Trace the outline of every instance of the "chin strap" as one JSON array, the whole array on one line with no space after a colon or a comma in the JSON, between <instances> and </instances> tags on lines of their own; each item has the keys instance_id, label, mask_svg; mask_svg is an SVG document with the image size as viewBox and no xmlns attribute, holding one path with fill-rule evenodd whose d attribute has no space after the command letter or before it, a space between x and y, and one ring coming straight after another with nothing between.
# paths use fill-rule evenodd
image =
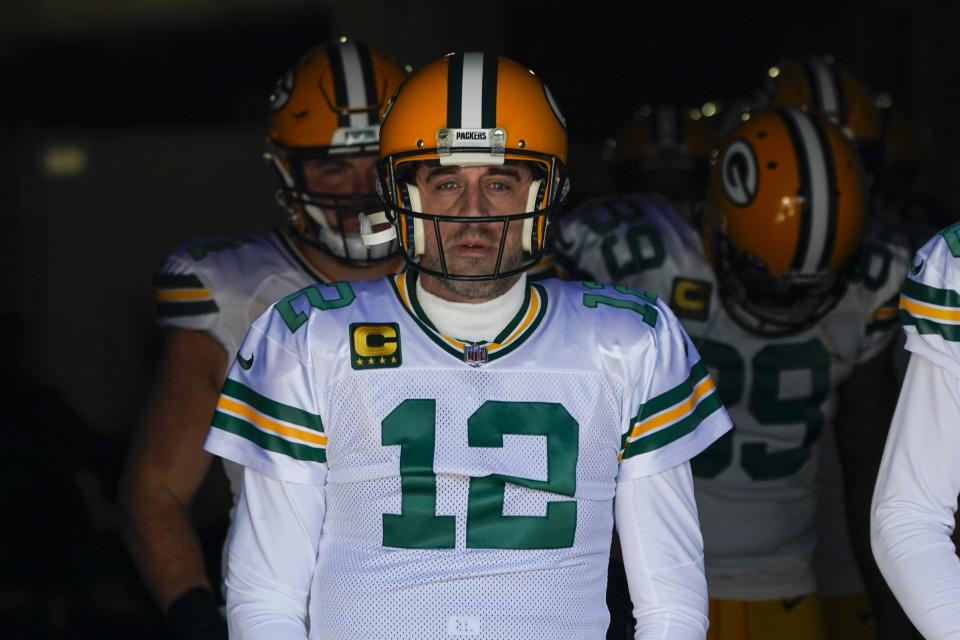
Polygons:
<instances>
[{"instance_id":1,"label":"chin strap","mask_svg":"<svg viewBox=\"0 0 960 640\"><path fill-rule=\"evenodd\" d=\"M412 219L412 252L414 256L421 255L423 251L424 241L424 233L423 220L416 217L400 214L397 226L391 225L387 228L377 232L373 231L374 226L390 223L384 210L370 214L359 213L360 235L365 245L374 246L390 242L398 237L397 228L398 224L408 224L408 218ZM421 212L421 202L418 188L411 184L403 184L402 188L404 208L417 212Z\"/></svg>"},{"instance_id":2,"label":"chin strap","mask_svg":"<svg viewBox=\"0 0 960 640\"><path fill-rule=\"evenodd\" d=\"M384 224L390 224L384 211L367 214L359 213L360 234L364 244L369 247L375 246L391 242L397 237L396 229L392 226L378 232L373 232L373 227Z\"/></svg>"}]
</instances>

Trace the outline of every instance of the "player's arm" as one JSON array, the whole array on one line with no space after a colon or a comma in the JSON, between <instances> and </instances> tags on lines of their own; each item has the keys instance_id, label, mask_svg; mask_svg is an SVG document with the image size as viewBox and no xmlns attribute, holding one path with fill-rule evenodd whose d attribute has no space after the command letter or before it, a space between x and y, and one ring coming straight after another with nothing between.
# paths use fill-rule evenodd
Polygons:
<instances>
[{"instance_id":1,"label":"player's arm","mask_svg":"<svg viewBox=\"0 0 960 640\"><path fill-rule=\"evenodd\" d=\"M703 548L689 462L685 462L668 470L646 477L618 482L615 504L615 515L636 625L635 639L704 639L707 629L707 590L703 564Z\"/></svg>"},{"instance_id":2,"label":"player's arm","mask_svg":"<svg viewBox=\"0 0 960 640\"><path fill-rule=\"evenodd\" d=\"M226 355L222 346L206 332L169 328L157 376L133 438L119 490L124 539L147 586L164 611L175 615L171 621L181 637L218 637L201 635L212 625L218 625L225 635L225 626L217 610L205 568L201 548L189 514L190 503L209 468L212 457L203 446L226 366ZM185 605L187 618L193 619L193 630L183 629L179 618Z\"/></svg>"},{"instance_id":3,"label":"player's arm","mask_svg":"<svg viewBox=\"0 0 960 640\"><path fill-rule=\"evenodd\" d=\"M843 471L846 505L851 546L861 570L873 608L879 638L899 639L912 637L913 629L881 575L871 553L869 525L871 499L885 440L885 426L889 424L895 406L897 391L897 379L889 346L867 361L857 366L850 378L841 385L838 396L838 407L835 421L838 450Z\"/></svg>"},{"instance_id":4,"label":"player's arm","mask_svg":"<svg viewBox=\"0 0 960 640\"><path fill-rule=\"evenodd\" d=\"M697 351L669 307L648 295L622 288L614 291L646 300L657 312L647 314L643 323L652 327L651 342L638 341L640 351L629 358L637 368L640 385L630 405L638 407L622 436L621 462L615 500L615 516L636 623L635 639L704 638L707 627L707 593L703 562L703 543L699 525L689 461L733 426L721 403L714 384Z\"/></svg>"},{"instance_id":5,"label":"player's arm","mask_svg":"<svg viewBox=\"0 0 960 640\"><path fill-rule=\"evenodd\" d=\"M323 487L319 485L293 483L279 480L247 468L244 472L244 483L237 509L233 533L228 545L227 608L231 640L305 640L307 636L308 599L315 564L325 510Z\"/></svg>"},{"instance_id":6,"label":"player's arm","mask_svg":"<svg viewBox=\"0 0 960 640\"><path fill-rule=\"evenodd\" d=\"M924 636L931 639L960 638L960 562L951 539L960 488L960 385L952 374L921 356L912 355L890 431L874 495L871 526L873 552L886 580L913 622Z\"/></svg>"},{"instance_id":7,"label":"player's arm","mask_svg":"<svg viewBox=\"0 0 960 640\"><path fill-rule=\"evenodd\" d=\"M244 466L244 483L228 547L227 608L230 638L301 639L307 638L307 607L325 510L322 488L326 480L326 435L318 408L317 394L323 385L314 379L310 347L310 325L296 322L312 310L305 298L293 296L278 303L289 313L269 309L252 324L240 349L244 359L233 363L219 397L204 446L206 450Z\"/></svg>"}]
</instances>

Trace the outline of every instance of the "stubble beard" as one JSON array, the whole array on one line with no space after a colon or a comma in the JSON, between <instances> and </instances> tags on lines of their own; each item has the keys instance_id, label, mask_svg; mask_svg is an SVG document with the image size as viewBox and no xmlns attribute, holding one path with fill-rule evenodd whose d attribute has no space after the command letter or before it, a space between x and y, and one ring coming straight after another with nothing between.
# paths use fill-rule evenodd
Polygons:
<instances>
[{"instance_id":1,"label":"stubble beard","mask_svg":"<svg viewBox=\"0 0 960 640\"><path fill-rule=\"evenodd\" d=\"M474 281L439 279L442 286L459 297L468 299L474 302L482 302L496 298L507 292L516 282L520 278L519 274L514 276L492 280Z\"/></svg>"},{"instance_id":2,"label":"stubble beard","mask_svg":"<svg viewBox=\"0 0 960 640\"><path fill-rule=\"evenodd\" d=\"M448 291L461 301L482 302L504 295L517 281L521 274L512 276L488 280L455 280L438 277L434 278L442 288ZM495 265L487 265L484 258L464 257L454 270L449 263L447 266L450 273L463 274L472 273L492 273ZM508 255L508 247L505 246L499 270L501 272L511 271L521 266L523 259L518 251ZM500 235L484 228L479 234L494 246L499 247ZM433 256L423 261L424 266L437 271L442 271L438 256ZM463 229L449 239L448 245L453 245L471 230L464 224Z\"/></svg>"}]
</instances>

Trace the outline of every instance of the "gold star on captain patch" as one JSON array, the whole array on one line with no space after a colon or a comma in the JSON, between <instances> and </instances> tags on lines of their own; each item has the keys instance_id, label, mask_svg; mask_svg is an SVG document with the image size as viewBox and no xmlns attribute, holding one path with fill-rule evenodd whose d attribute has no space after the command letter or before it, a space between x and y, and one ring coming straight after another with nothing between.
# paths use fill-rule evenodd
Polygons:
<instances>
[{"instance_id":1,"label":"gold star on captain patch","mask_svg":"<svg viewBox=\"0 0 960 640\"><path fill-rule=\"evenodd\" d=\"M385 364L386 363L386 359L384 357L380 357L379 363L381 364Z\"/></svg>"},{"instance_id":2,"label":"gold star on captain patch","mask_svg":"<svg viewBox=\"0 0 960 640\"><path fill-rule=\"evenodd\" d=\"M390 360L391 363L396 364L397 362L397 360L395 356L392 356Z\"/></svg>"},{"instance_id":3,"label":"gold star on captain patch","mask_svg":"<svg viewBox=\"0 0 960 640\"><path fill-rule=\"evenodd\" d=\"M375 362L374 358L370 357L369 359L368 357L368 364L374 364Z\"/></svg>"},{"instance_id":4,"label":"gold star on captain patch","mask_svg":"<svg viewBox=\"0 0 960 640\"><path fill-rule=\"evenodd\" d=\"M356 362L358 366L362 366L364 363L363 359L358 357L356 361Z\"/></svg>"}]
</instances>

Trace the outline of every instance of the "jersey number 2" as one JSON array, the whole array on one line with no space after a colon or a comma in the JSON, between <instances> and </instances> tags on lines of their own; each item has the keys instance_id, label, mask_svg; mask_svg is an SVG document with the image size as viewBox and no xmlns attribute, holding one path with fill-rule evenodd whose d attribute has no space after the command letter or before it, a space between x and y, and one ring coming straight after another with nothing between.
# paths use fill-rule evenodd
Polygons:
<instances>
[{"instance_id":1,"label":"jersey number 2","mask_svg":"<svg viewBox=\"0 0 960 640\"><path fill-rule=\"evenodd\" d=\"M470 478L467 512L466 547L477 549L508 549L519 550L567 548L573 545L576 524L576 501L548 501L545 516L503 515L506 484L572 497L575 492L579 425L562 405L554 403L487 401L468 418L468 446L473 447L502 447L504 434L546 436L547 456L547 482L500 474ZM383 419L381 437L383 446L397 445L401 446L400 467L402 496L400 514L383 514L383 545L389 547L424 549L451 549L455 547L455 515L436 515L437 497L436 477L433 467L436 439L436 401L432 399L407 399Z\"/></svg>"}]
</instances>

